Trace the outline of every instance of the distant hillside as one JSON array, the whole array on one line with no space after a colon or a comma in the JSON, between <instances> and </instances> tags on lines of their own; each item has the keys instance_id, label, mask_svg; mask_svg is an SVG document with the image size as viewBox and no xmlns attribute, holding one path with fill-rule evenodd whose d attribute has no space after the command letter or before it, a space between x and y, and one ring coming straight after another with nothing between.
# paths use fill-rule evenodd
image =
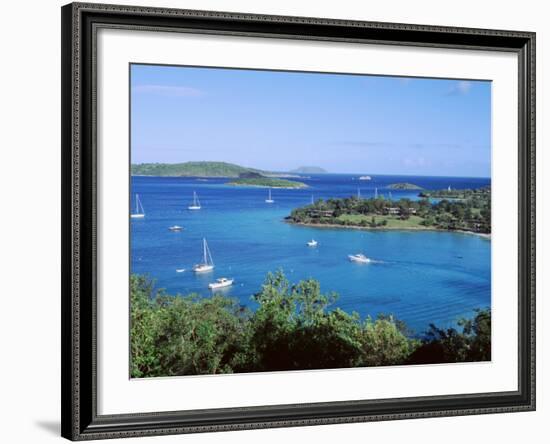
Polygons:
<instances>
[{"instance_id":1,"label":"distant hillside","mask_svg":"<svg viewBox=\"0 0 550 444\"><path fill-rule=\"evenodd\" d=\"M255 173L259 174L263 173L262 171L233 164L224 162L196 161L198 162L189 162L172 164L164 163L153 163L133 164L131 167L131 175L153 176L192 177L219 177L236 178L243 174Z\"/></svg>"},{"instance_id":2,"label":"distant hillside","mask_svg":"<svg viewBox=\"0 0 550 444\"><path fill-rule=\"evenodd\" d=\"M290 173L311 174L319 174L328 173L327 171L322 168L314 166L302 166L300 167L290 171Z\"/></svg>"}]
</instances>

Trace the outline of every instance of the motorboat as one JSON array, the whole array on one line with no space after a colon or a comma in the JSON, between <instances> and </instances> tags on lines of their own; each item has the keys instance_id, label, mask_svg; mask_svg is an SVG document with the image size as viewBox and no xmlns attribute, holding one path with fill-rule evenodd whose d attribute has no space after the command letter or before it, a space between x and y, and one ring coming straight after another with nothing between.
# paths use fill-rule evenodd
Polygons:
<instances>
[{"instance_id":1,"label":"motorboat","mask_svg":"<svg viewBox=\"0 0 550 444\"><path fill-rule=\"evenodd\" d=\"M220 289L223 288L231 286L233 284L234 280L233 278L229 278L221 277L223 278L216 279L216 281L209 284L208 287L212 290Z\"/></svg>"},{"instance_id":2,"label":"motorboat","mask_svg":"<svg viewBox=\"0 0 550 444\"><path fill-rule=\"evenodd\" d=\"M372 260L364 255L365 254L358 253L360 254L348 255L349 260L353 262L362 263L370 263Z\"/></svg>"}]
</instances>

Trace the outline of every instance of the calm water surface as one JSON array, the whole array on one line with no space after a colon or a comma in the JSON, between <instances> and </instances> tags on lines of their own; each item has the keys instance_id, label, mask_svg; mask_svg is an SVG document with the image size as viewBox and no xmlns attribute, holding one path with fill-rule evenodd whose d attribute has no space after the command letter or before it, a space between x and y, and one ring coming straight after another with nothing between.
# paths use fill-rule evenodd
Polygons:
<instances>
[{"instance_id":1,"label":"calm water surface","mask_svg":"<svg viewBox=\"0 0 550 444\"><path fill-rule=\"evenodd\" d=\"M362 316L391 313L404 321L418 333L425 331L429 323L445 326L452 325L458 317L471 315L474 308L490 307L491 301L490 261L491 257L491 241L469 234L437 232L378 231L302 227L290 225L283 221L293 208L310 203L311 199L356 195L359 187L362 198L373 197L376 187L379 194L396 199L403 197L417 199L417 191L388 190L387 185L397 182L410 182L427 189L457 188L475 188L490 184L490 179L466 178L377 176L370 181L358 181L358 175L313 175L301 180L310 186L302 190L272 189L274 204L266 204L267 189L225 186L226 179L132 177L132 198L138 192L146 213L145 219L131 219L131 269L133 273L147 274L156 280L157 287L165 288L170 294L195 292L207 296L211 294L206 285L219 277L234 277L236 283L222 293L240 300L241 304L254 308L251 295L257 292L268 272L282 269L292 282L308 278L320 280L322 292L336 292L340 295L336 305L349 312L356 311ZM197 275L190 271L193 265L202 259L202 237L207 239L216 266L212 273ZM346 255L362 252L377 262L363 265L349 262ZM198 193L202 206L201 211L188 211L194 190ZM319 243L317 248L306 247L306 242L314 237ZM170 232L168 227L174 225L185 227L182 232Z\"/></svg>"}]
</instances>

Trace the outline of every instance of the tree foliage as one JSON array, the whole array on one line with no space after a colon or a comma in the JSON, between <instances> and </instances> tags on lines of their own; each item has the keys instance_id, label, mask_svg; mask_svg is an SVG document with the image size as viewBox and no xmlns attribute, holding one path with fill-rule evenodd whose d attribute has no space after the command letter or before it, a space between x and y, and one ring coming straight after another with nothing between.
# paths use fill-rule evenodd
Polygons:
<instances>
[{"instance_id":1,"label":"tree foliage","mask_svg":"<svg viewBox=\"0 0 550 444\"><path fill-rule=\"evenodd\" d=\"M252 297L258 306L253 312L241 306L234 300L223 296L201 297L197 295L171 296L154 288L153 282L144 276L132 275L130 280L131 306L131 377L166 376L269 371L377 366L411 363L476 361L490 359L490 310L478 311L474 319L459 321L460 332L455 329L442 330L432 326L424 339L415 338L403 322L383 313L374 319L369 317L362 321L357 313L350 314L332 306L338 297L335 293L322 294L318 280L310 279L291 284L281 270L268 274L259 292Z\"/></svg>"}]
</instances>

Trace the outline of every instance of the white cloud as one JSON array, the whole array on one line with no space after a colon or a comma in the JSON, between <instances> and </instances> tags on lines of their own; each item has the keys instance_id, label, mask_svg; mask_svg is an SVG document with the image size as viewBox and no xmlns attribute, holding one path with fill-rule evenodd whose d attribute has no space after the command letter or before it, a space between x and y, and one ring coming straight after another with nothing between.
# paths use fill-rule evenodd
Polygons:
<instances>
[{"instance_id":1,"label":"white cloud","mask_svg":"<svg viewBox=\"0 0 550 444\"><path fill-rule=\"evenodd\" d=\"M447 94L448 95L464 95L468 93L471 89L473 85L474 84L470 81L460 80L462 81L457 81L450 89Z\"/></svg>"},{"instance_id":2,"label":"white cloud","mask_svg":"<svg viewBox=\"0 0 550 444\"><path fill-rule=\"evenodd\" d=\"M135 93L148 93L174 97L199 97L205 94L200 90L192 87L184 86L171 86L163 85L145 84L135 86L132 91Z\"/></svg>"}]
</instances>

